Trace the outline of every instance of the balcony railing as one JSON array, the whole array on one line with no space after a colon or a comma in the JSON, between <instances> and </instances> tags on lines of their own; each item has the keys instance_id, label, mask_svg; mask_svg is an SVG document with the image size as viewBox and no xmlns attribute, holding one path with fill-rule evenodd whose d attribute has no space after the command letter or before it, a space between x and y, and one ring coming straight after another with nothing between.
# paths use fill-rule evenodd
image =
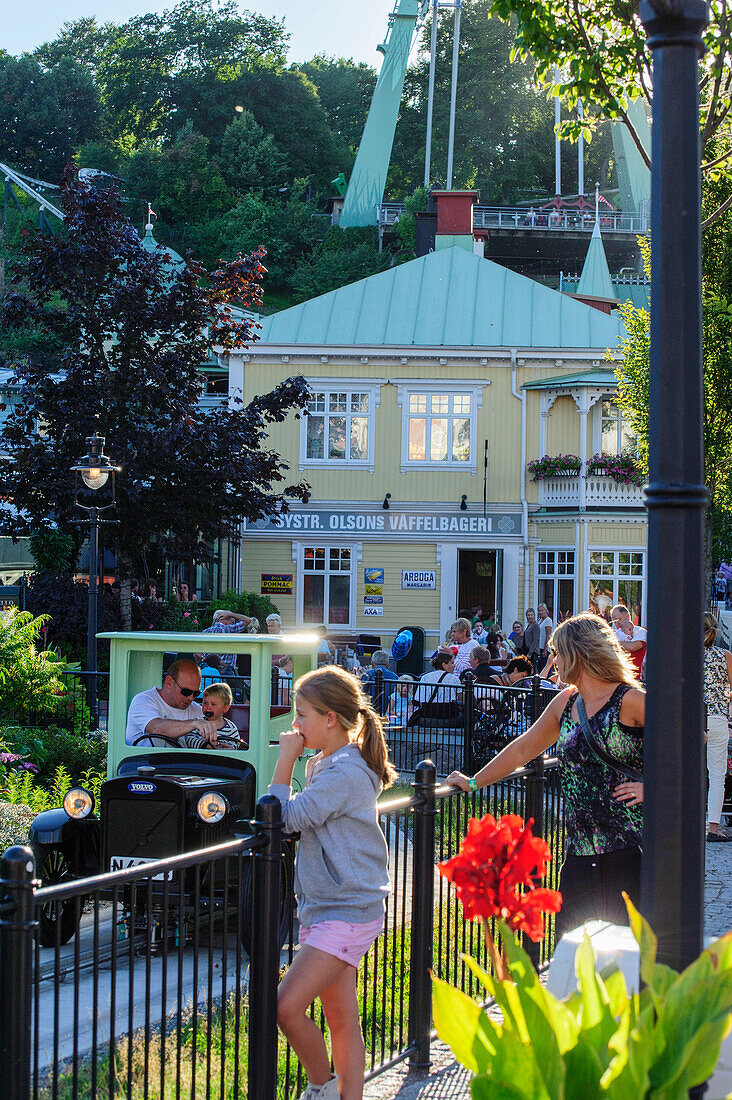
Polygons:
<instances>
[{"instance_id":1,"label":"balcony railing","mask_svg":"<svg viewBox=\"0 0 732 1100\"><path fill-rule=\"evenodd\" d=\"M618 482L606 475L593 474L586 478L582 475L560 476L546 478L539 482L538 502L541 507L577 509L581 503L581 484L584 480L585 490L584 506L588 508L612 508L643 507L643 490L639 486Z\"/></svg>"},{"instance_id":2,"label":"balcony railing","mask_svg":"<svg viewBox=\"0 0 732 1100\"><path fill-rule=\"evenodd\" d=\"M532 211L522 207L473 206L473 230L492 229L518 231L554 231L577 232L591 234L595 224L595 211L540 209ZM600 227L603 234L643 234L648 232L648 214L643 211L624 212L608 210L600 213ZM377 223L380 230L393 225L396 219L402 215L404 208L403 203L381 203L377 208Z\"/></svg>"}]
</instances>

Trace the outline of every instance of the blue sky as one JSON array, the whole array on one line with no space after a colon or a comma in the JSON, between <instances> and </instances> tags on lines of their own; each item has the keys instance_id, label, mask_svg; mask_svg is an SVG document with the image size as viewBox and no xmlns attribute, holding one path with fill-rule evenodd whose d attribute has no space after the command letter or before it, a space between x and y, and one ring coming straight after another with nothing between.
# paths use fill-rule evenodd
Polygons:
<instances>
[{"instance_id":1,"label":"blue sky","mask_svg":"<svg viewBox=\"0 0 732 1100\"><path fill-rule=\"evenodd\" d=\"M240 6L269 16L284 17L290 35L290 60L303 60L320 53L366 61L378 68L381 56L375 51L376 44L382 40L387 26L387 17L393 5L393 0L242 0ZM14 9L13 19L5 19L0 47L12 55L31 50L41 43L54 37L64 22L94 14L100 22L111 20L120 22L133 15L173 7L175 0L159 3L154 0L32 0L25 0Z\"/></svg>"}]
</instances>

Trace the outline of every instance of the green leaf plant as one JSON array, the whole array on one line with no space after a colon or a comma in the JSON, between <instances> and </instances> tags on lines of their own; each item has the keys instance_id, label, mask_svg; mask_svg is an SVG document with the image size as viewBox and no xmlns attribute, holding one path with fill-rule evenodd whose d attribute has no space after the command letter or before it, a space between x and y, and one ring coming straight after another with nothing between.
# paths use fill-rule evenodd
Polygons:
<instances>
[{"instance_id":1,"label":"green leaf plant","mask_svg":"<svg viewBox=\"0 0 732 1100\"><path fill-rule=\"evenodd\" d=\"M732 931L711 945L681 973L656 962L657 940L653 930L625 895L631 929L640 949L641 993L629 993L622 973L615 965L597 973L592 943L586 934L574 957L578 990L561 1001L547 991L509 925L500 920L502 957L494 951L495 974L488 973L470 958L462 956L503 1015L500 1023L464 994L439 979L433 978L434 1017L438 1035L450 1046L458 1061L474 1074L471 1089L473 1100L593 1100L604 1096L613 1100L685 1100L690 1089L710 1077L718 1060L721 1043L732 1023Z\"/></svg>"}]
</instances>

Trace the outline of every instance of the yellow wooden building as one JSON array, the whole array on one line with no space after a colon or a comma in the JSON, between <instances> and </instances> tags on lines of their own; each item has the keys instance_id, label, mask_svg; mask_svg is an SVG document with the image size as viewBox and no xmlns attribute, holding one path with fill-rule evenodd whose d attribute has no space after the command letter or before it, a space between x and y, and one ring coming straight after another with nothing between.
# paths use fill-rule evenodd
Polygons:
<instances>
[{"instance_id":1,"label":"yellow wooden building","mask_svg":"<svg viewBox=\"0 0 732 1100\"><path fill-rule=\"evenodd\" d=\"M454 215L441 242L440 212L456 192L438 198L438 228L435 252L263 319L260 340L244 352L219 357L228 366L230 395L248 401L293 374L304 374L313 392L305 415L273 427L270 441L290 466L290 477L304 477L312 487L310 499L277 520L248 524L242 542L242 588L272 593L288 628L316 622L335 632L378 633L386 645L403 625L423 625L431 643L440 639L460 610L481 606L506 626L542 601L556 614L623 600L642 621L645 601L646 521L641 488L618 482L588 462L594 454L629 452L634 444L614 402L615 378L605 352L616 349L623 332L621 319L494 264L476 253L470 225L456 234ZM579 456L581 470L535 482L526 466L533 459L561 454Z\"/></svg>"}]
</instances>

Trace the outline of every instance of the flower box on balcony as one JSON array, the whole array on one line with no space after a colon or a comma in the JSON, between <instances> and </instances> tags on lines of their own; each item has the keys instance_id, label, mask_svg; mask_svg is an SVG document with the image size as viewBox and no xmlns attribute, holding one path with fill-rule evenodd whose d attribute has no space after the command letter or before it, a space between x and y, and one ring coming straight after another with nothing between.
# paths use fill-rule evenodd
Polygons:
<instances>
[{"instance_id":1,"label":"flower box on balcony","mask_svg":"<svg viewBox=\"0 0 732 1100\"><path fill-rule=\"evenodd\" d=\"M537 482L551 478L570 478L579 476L581 465L580 457L573 455L561 455L555 456L546 455L541 458L530 461L527 465L527 469L533 481Z\"/></svg>"},{"instance_id":2,"label":"flower box on balcony","mask_svg":"<svg viewBox=\"0 0 732 1100\"><path fill-rule=\"evenodd\" d=\"M609 478L620 484L631 485L639 487L644 484L644 475L637 461L633 456L621 455L596 454L587 462L586 478L599 476Z\"/></svg>"}]
</instances>

